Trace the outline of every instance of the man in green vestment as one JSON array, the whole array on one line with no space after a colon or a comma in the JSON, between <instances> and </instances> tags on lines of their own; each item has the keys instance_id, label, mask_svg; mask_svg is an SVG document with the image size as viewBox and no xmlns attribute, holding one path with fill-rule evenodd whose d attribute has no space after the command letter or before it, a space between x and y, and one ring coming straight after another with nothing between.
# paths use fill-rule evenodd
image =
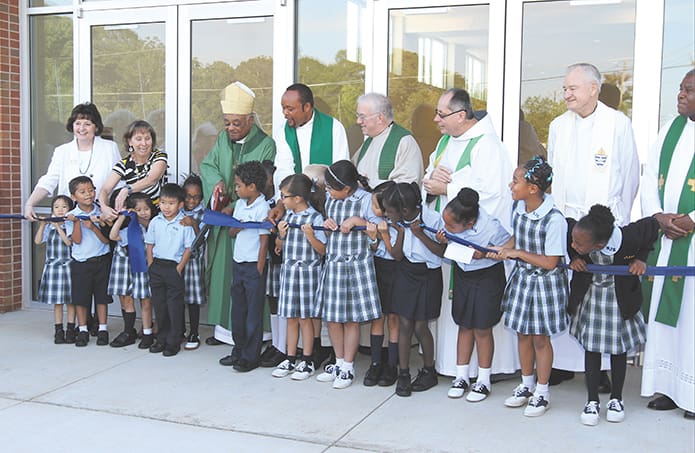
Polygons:
<instances>
[{"instance_id":1,"label":"man in green vestment","mask_svg":"<svg viewBox=\"0 0 695 453\"><path fill-rule=\"evenodd\" d=\"M213 196L218 200L216 209L231 215L236 197L234 182L234 169L241 163L252 161L274 160L276 152L275 142L257 126L255 114L253 110L255 95L247 86L238 81L229 85L223 90L221 101L225 130L220 132L214 146L200 164L200 169L204 196L208 201ZM208 322L215 325L215 335L206 340L206 344L232 343L231 330L231 293L233 239L229 236L227 227L213 227L208 238L208 263L206 271L206 282L208 294Z\"/></svg>"}]
</instances>

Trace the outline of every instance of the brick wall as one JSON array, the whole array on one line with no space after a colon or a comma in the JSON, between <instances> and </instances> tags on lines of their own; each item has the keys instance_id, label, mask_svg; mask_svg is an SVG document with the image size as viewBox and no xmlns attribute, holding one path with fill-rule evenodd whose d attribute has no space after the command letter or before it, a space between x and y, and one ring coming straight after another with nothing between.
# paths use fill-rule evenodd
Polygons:
<instances>
[{"instance_id":1,"label":"brick wall","mask_svg":"<svg viewBox=\"0 0 695 453\"><path fill-rule=\"evenodd\" d=\"M20 174L20 101L19 0L0 0L0 209L0 213L20 213L23 205L20 198L21 191ZM22 306L21 220L0 220L0 274L0 312L19 310Z\"/></svg>"}]
</instances>

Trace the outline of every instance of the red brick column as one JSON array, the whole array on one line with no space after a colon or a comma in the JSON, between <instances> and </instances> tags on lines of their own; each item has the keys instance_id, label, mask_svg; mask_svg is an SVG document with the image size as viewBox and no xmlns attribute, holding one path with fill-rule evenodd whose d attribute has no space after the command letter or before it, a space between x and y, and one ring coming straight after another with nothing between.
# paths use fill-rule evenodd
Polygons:
<instances>
[{"instance_id":1,"label":"red brick column","mask_svg":"<svg viewBox=\"0 0 695 453\"><path fill-rule=\"evenodd\" d=\"M22 209L20 174L20 75L19 16L19 0L0 0L0 213L20 213ZM21 220L1 220L0 229L0 313L21 309L22 303Z\"/></svg>"}]
</instances>

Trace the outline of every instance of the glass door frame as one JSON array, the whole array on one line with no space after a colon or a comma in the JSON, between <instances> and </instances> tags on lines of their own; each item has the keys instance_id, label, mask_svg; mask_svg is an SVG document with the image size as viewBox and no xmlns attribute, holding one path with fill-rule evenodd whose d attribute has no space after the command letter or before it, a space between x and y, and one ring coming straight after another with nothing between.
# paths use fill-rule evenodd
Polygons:
<instances>
[{"instance_id":1,"label":"glass door frame","mask_svg":"<svg viewBox=\"0 0 695 453\"><path fill-rule=\"evenodd\" d=\"M176 181L179 170L179 160L176 131L177 121L177 70L166 70L166 68L178 68L176 41L166 38L177 35L177 6L168 6L164 7L148 7L144 16L142 8L112 11L98 10L83 12L77 23L75 62L75 77L74 82L75 104L92 99L92 37L91 30L93 26L121 25L159 22L163 22L165 26L165 126L166 134L164 142L167 144L168 166L167 176L171 182ZM113 137L121 151L122 145L120 137Z\"/></svg>"},{"instance_id":2,"label":"glass door frame","mask_svg":"<svg viewBox=\"0 0 695 453\"><path fill-rule=\"evenodd\" d=\"M389 10L411 8L432 7L489 5L487 88L487 110L498 134L502 135L503 117L505 46L505 0L488 0L484 1L468 0L451 1L447 0L382 0L374 2L373 51L371 55L371 72L373 76L371 80L367 79L365 88L366 92L373 91L387 94L388 82L389 38Z\"/></svg>"},{"instance_id":3,"label":"glass door frame","mask_svg":"<svg viewBox=\"0 0 695 453\"><path fill-rule=\"evenodd\" d=\"M662 61L664 0L636 0L633 84L633 105L640 107L633 109L631 120L640 161L644 165L649 147L656 141L659 125L659 110L661 79L661 64L654 64ZM518 157L519 107L521 91L522 48L523 30L523 7L525 3L550 2L554 0L508 0L507 5L506 44L506 61L504 73L504 90L506 102L504 116L504 126L503 137L510 137L505 143L512 157L512 162L516 162ZM634 206L639 206L639 195Z\"/></svg>"}]
</instances>

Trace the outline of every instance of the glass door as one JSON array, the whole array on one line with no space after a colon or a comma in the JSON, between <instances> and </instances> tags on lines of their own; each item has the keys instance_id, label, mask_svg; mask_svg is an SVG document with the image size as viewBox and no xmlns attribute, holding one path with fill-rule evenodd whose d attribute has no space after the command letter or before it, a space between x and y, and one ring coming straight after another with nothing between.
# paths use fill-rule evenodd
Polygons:
<instances>
[{"instance_id":1,"label":"glass door","mask_svg":"<svg viewBox=\"0 0 695 453\"><path fill-rule=\"evenodd\" d=\"M112 11L86 11L78 24L78 40L87 51L79 51L75 91L79 102L90 100L99 108L105 127L104 136L112 138L120 147L122 155L126 153L122 138L127 126L134 120L144 119L152 125L157 135L157 147L167 152L169 165L168 178L175 181L177 172L176 119L176 39L167 39L176 36L176 7L147 8L147 14L143 15L141 9Z\"/></svg>"},{"instance_id":2,"label":"glass door","mask_svg":"<svg viewBox=\"0 0 695 453\"><path fill-rule=\"evenodd\" d=\"M495 0L484 3L462 1L452 5L441 1L417 0L392 0L375 2L375 24L388 24L388 27L375 27L374 70L374 91L387 93L393 102L395 121L412 131L422 151L425 166L441 135L433 120L436 104L443 91L453 87L466 89L470 93L475 109L489 112L497 130L501 135L504 27L504 2Z\"/></svg>"},{"instance_id":3,"label":"glass door","mask_svg":"<svg viewBox=\"0 0 695 453\"><path fill-rule=\"evenodd\" d=\"M192 172L199 173L199 164L213 146L219 132L223 129L220 94L224 87L237 80L247 85L256 94L255 109L258 116L257 124L268 134L272 135L273 124L274 42L274 22L272 1L256 1L237 4L181 6L179 18L179 93L187 93L179 98L178 118L180 171L184 173Z\"/></svg>"}]
</instances>

